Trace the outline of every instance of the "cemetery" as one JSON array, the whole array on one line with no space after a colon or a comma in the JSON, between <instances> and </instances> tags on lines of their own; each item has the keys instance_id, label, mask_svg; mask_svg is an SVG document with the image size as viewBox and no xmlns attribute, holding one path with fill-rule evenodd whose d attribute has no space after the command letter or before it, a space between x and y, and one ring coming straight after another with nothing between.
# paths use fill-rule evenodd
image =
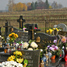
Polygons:
<instances>
[{"instance_id":1,"label":"cemetery","mask_svg":"<svg viewBox=\"0 0 67 67\"><path fill-rule=\"evenodd\" d=\"M41 29L40 30L38 24L35 23L31 24L27 23L29 24L26 23L24 26L25 21L26 21L23 16L20 16L18 20L17 18L17 21L19 25L19 29L13 26L9 25L8 20L6 21L4 26L3 26L5 29L4 35L2 38L1 33L2 35L1 30L1 26L0 29L0 67L18 67L16 66L21 67L62 67L64 63L65 65L66 67L67 63L66 65L65 62L67 62L67 26L63 23L57 24L59 25L54 25L54 26L51 30L50 28L45 30L47 31L45 33L41 32L38 32L42 30ZM47 20L46 21L47 23Z\"/></svg>"}]
</instances>

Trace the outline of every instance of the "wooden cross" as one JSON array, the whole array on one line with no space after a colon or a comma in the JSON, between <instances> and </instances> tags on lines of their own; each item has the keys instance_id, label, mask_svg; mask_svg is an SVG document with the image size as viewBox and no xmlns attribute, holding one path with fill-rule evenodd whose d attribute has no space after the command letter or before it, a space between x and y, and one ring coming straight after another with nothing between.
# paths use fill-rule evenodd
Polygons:
<instances>
[{"instance_id":1,"label":"wooden cross","mask_svg":"<svg viewBox=\"0 0 67 67\"><path fill-rule=\"evenodd\" d=\"M25 19L23 19L23 16L19 16L21 17L16 21L19 22L19 28L23 29L23 22L25 22Z\"/></svg>"}]
</instances>

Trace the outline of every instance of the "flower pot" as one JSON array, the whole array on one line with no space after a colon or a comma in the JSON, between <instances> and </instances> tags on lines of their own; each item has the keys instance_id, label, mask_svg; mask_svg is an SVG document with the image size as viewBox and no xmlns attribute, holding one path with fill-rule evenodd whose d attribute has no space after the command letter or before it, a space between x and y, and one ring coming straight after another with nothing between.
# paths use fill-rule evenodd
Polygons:
<instances>
[{"instance_id":1,"label":"flower pot","mask_svg":"<svg viewBox=\"0 0 67 67\"><path fill-rule=\"evenodd\" d=\"M54 55L50 58L54 60L56 57L56 55Z\"/></svg>"},{"instance_id":2,"label":"flower pot","mask_svg":"<svg viewBox=\"0 0 67 67\"><path fill-rule=\"evenodd\" d=\"M55 59L51 59L51 62L54 63L57 61Z\"/></svg>"}]
</instances>

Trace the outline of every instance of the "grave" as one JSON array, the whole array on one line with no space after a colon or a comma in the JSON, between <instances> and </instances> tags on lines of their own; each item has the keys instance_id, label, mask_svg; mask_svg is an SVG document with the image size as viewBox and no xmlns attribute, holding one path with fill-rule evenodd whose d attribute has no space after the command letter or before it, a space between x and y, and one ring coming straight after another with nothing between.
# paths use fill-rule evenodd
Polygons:
<instances>
[{"instance_id":1,"label":"grave","mask_svg":"<svg viewBox=\"0 0 67 67\"><path fill-rule=\"evenodd\" d=\"M57 25L54 25L54 28L59 28L63 31L67 31L67 26L63 23L61 23Z\"/></svg>"},{"instance_id":2,"label":"grave","mask_svg":"<svg viewBox=\"0 0 67 67\"><path fill-rule=\"evenodd\" d=\"M19 28L23 29L23 24L25 21L25 19L23 19L23 16L19 16L21 17L16 21L19 22Z\"/></svg>"},{"instance_id":3,"label":"grave","mask_svg":"<svg viewBox=\"0 0 67 67\"><path fill-rule=\"evenodd\" d=\"M53 42L53 40L57 39L57 40L60 44L59 40L60 42L60 38L59 35L55 36L52 36L45 33L37 33L33 36L35 36L36 43L38 44L39 48L43 48L43 49L48 45L52 44Z\"/></svg>"},{"instance_id":4,"label":"grave","mask_svg":"<svg viewBox=\"0 0 67 67\"><path fill-rule=\"evenodd\" d=\"M27 24L24 26L28 29L25 30L28 31L28 40L34 40L34 34L36 31L40 31L40 28L39 30L37 24ZM35 28L36 26L36 30Z\"/></svg>"},{"instance_id":5,"label":"grave","mask_svg":"<svg viewBox=\"0 0 67 67\"><path fill-rule=\"evenodd\" d=\"M58 28L62 30L58 32L58 35L62 35L67 36L67 26L63 23L61 23L57 25L54 25L54 28Z\"/></svg>"}]
</instances>

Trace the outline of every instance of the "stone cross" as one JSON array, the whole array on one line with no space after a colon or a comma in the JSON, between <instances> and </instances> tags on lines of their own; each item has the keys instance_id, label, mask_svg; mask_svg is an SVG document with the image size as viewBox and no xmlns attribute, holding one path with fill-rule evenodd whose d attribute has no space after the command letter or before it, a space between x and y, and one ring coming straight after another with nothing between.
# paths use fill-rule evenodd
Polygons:
<instances>
[{"instance_id":1,"label":"stone cross","mask_svg":"<svg viewBox=\"0 0 67 67\"><path fill-rule=\"evenodd\" d=\"M8 27L12 27L13 26L8 26L8 21L6 22L4 28L5 26L5 40L8 35Z\"/></svg>"},{"instance_id":2,"label":"stone cross","mask_svg":"<svg viewBox=\"0 0 67 67\"><path fill-rule=\"evenodd\" d=\"M25 19L23 19L23 16L19 16L21 17L16 21L19 22L19 28L23 29L23 22L25 22Z\"/></svg>"},{"instance_id":3,"label":"stone cross","mask_svg":"<svg viewBox=\"0 0 67 67\"><path fill-rule=\"evenodd\" d=\"M40 29L35 29L34 27L36 26L34 24L30 24L27 30L26 28L26 31L28 31L29 39L35 40L34 39L34 35L35 31L40 31Z\"/></svg>"}]
</instances>

